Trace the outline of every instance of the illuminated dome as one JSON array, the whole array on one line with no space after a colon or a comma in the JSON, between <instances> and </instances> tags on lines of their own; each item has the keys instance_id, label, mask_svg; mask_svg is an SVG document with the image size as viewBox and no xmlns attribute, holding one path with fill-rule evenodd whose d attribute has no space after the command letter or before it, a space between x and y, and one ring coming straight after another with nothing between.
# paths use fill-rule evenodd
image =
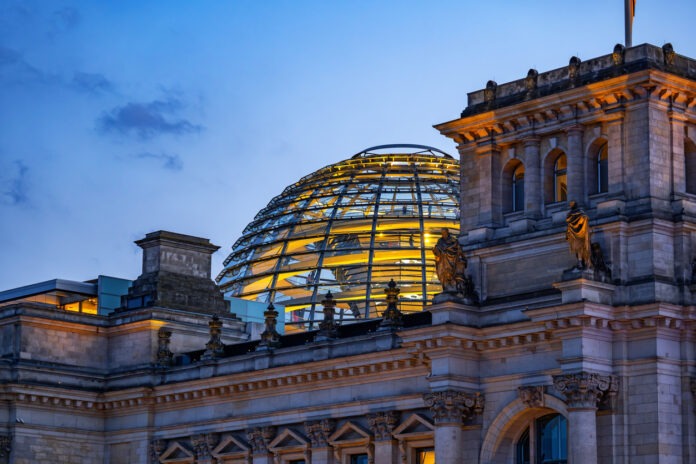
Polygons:
<instances>
[{"instance_id":1,"label":"illuminated dome","mask_svg":"<svg viewBox=\"0 0 696 464\"><path fill-rule=\"evenodd\" d=\"M266 303L273 302L278 309L285 308L287 329L312 329L322 318L322 300L330 290L338 304L336 318L343 321L379 317L385 307L385 288L392 277L400 288L400 309L405 312L420 311L441 288L435 273L432 249L444 226L457 235L459 231L459 162L436 148L418 145L384 145L365 150L344 161L322 168L289 186L258 213L234 245L217 280L225 295Z\"/></svg>"}]
</instances>

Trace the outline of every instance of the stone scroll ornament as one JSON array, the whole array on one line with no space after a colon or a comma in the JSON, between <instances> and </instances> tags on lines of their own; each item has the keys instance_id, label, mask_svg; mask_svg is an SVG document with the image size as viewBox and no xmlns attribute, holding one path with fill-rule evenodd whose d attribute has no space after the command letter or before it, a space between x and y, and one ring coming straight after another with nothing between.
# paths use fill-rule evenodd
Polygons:
<instances>
[{"instance_id":1,"label":"stone scroll ornament","mask_svg":"<svg viewBox=\"0 0 696 464\"><path fill-rule=\"evenodd\" d=\"M566 374L555 376L553 380L555 389L564 396L569 407L578 408L594 408L601 406L611 409L615 407L614 403L619 389L619 381L618 377L610 375L603 375L595 373L580 372L575 374Z\"/></svg>"}]
</instances>

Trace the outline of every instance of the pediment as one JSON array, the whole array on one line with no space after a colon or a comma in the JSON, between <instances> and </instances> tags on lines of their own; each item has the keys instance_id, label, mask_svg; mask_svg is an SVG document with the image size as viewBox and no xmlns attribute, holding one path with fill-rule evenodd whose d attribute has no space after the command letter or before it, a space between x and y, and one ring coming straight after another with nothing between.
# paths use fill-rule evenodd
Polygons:
<instances>
[{"instance_id":1,"label":"pediment","mask_svg":"<svg viewBox=\"0 0 696 464\"><path fill-rule=\"evenodd\" d=\"M297 433L288 428L286 428L276 436L276 438L270 442L268 448L272 451L294 448L304 448L309 446L309 441Z\"/></svg>"},{"instance_id":2,"label":"pediment","mask_svg":"<svg viewBox=\"0 0 696 464\"><path fill-rule=\"evenodd\" d=\"M194 456L192 452L187 449L177 442L172 442L162 454L159 458L159 462L163 464L193 464L194 460Z\"/></svg>"},{"instance_id":3,"label":"pediment","mask_svg":"<svg viewBox=\"0 0 696 464\"><path fill-rule=\"evenodd\" d=\"M402 422L399 426L394 429L393 434L397 439L402 439L411 436L422 436L428 434L432 434L434 430L433 424L421 415L414 413Z\"/></svg>"},{"instance_id":4,"label":"pediment","mask_svg":"<svg viewBox=\"0 0 696 464\"><path fill-rule=\"evenodd\" d=\"M329 438L329 442L333 445L349 444L363 442L369 442L371 439L371 435L361 427L349 421L336 430Z\"/></svg>"},{"instance_id":5,"label":"pediment","mask_svg":"<svg viewBox=\"0 0 696 464\"><path fill-rule=\"evenodd\" d=\"M220 443L210 452L215 458L232 457L241 457L245 456L250 452L250 448L245 443L231 435L226 435L221 438Z\"/></svg>"}]
</instances>

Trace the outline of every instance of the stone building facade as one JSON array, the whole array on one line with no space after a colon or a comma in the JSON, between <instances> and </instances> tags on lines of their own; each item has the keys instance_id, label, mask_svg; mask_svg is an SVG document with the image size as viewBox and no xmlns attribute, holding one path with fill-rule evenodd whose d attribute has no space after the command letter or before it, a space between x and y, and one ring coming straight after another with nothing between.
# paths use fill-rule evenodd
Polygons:
<instances>
[{"instance_id":1,"label":"stone building facade","mask_svg":"<svg viewBox=\"0 0 696 464\"><path fill-rule=\"evenodd\" d=\"M583 62L573 56L568 66L542 74L532 69L524 79L473 92L460 118L435 127L457 143L462 165L461 242L478 299L445 297L422 313L403 315L398 311L398 282L384 289L387 306L383 318L339 326L328 318L317 331L281 336L273 332L277 312L271 306L266 313L267 326L261 340L246 341L242 322L221 311L204 257L215 248L201 239L165 233L146 236L143 275L120 309L107 317L71 314L24 301L0 307L0 462L132 463L357 464L630 463L687 463L696 461L695 259L696 255L696 61L675 54L670 46L641 45ZM592 257L583 267L568 250L566 221L571 201L577 202L590 222ZM174 248L168 269L151 257ZM322 303L329 308L334 304L328 294Z\"/></svg>"}]
</instances>

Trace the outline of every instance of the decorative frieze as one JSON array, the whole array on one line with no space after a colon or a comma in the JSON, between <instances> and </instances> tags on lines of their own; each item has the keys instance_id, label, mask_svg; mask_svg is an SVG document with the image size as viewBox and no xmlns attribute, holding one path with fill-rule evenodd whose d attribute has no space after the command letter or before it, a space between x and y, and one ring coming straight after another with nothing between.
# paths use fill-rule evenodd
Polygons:
<instances>
[{"instance_id":1,"label":"decorative frieze","mask_svg":"<svg viewBox=\"0 0 696 464\"><path fill-rule=\"evenodd\" d=\"M565 397L567 403L570 408L597 408L602 403L612 403L618 393L618 377L593 373L582 372L574 374L566 374L554 376L554 388Z\"/></svg>"},{"instance_id":2,"label":"decorative frieze","mask_svg":"<svg viewBox=\"0 0 696 464\"><path fill-rule=\"evenodd\" d=\"M392 433L398 422L399 417L399 413L395 411L391 411L389 412L384 412L373 414L369 414L367 417L369 426L374 436L374 440L377 441L392 440Z\"/></svg>"},{"instance_id":3,"label":"decorative frieze","mask_svg":"<svg viewBox=\"0 0 696 464\"><path fill-rule=\"evenodd\" d=\"M429 393L424 395L425 404L429 407L432 413L435 424L460 424L482 413L484 405L484 397L478 393L468 393L448 390L446 391Z\"/></svg>"},{"instance_id":4,"label":"decorative frieze","mask_svg":"<svg viewBox=\"0 0 696 464\"><path fill-rule=\"evenodd\" d=\"M527 407L534 408L540 408L545 406L544 396L545 390L545 386L522 386L518 388L518 395L520 399Z\"/></svg>"},{"instance_id":5,"label":"decorative frieze","mask_svg":"<svg viewBox=\"0 0 696 464\"><path fill-rule=\"evenodd\" d=\"M314 421L305 423L305 431L311 443L313 448L325 448L329 446L328 441L329 438L333 432L335 427L335 422L330 419L325 419L318 421Z\"/></svg>"},{"instance_id":6,"label":"decorative frieze","mask_svg":"<svg viewBox=\"0 0 696 464\"><path fill-rule=\"evenodd\" d=\"M275 427L268 427L257 427L247 431L247 437L254 454L264 454L269 453L268 447L276 432Z\"/></svg>"}]
</instances>

